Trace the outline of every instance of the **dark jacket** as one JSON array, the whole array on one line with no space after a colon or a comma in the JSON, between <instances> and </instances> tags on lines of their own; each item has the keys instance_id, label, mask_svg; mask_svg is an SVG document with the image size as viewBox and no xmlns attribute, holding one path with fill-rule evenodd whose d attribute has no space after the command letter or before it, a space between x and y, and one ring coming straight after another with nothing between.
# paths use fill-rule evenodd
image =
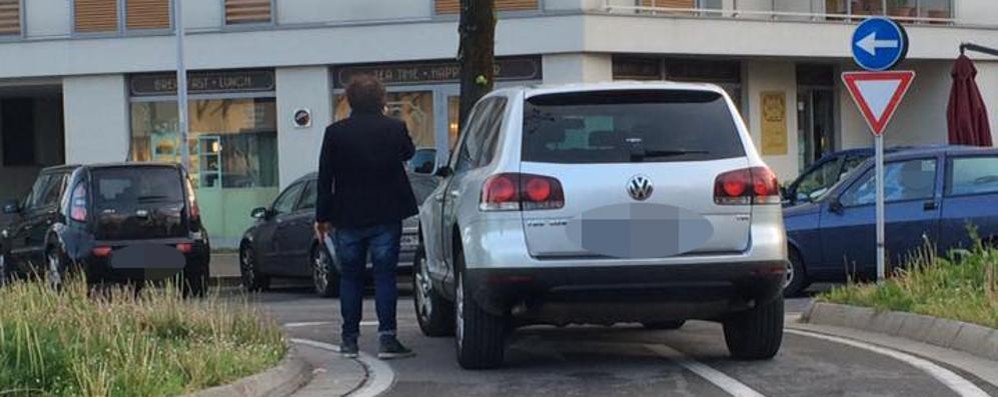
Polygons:
<instances>
[{"instance_id":1,"label":"dark jacket","mask_svg":"<svg viewBox=\"0 0 998 397\"><path fill-rule=\"evenodd\" d=\"M326 129L320 157L316 218L317 222L329 222L336 228L356 228L398 222L418 213L416 201L403 164L414 155L415 149L405 124L398 120L379 114L353 112L351 117L334 123Z\"/></svg>"}]
</instances>

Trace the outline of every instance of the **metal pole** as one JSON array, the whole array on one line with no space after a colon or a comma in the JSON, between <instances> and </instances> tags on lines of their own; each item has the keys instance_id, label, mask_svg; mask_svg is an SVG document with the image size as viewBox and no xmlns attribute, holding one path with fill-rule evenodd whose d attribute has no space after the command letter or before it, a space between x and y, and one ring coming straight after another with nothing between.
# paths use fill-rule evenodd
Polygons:
<instances>
[{"instance_id":1,"label":"metal pole","mask_svg":"<svg viewBox=\"0 0 998 397\"><path fill-rule=\"evenodd\" d=\"M885 198L884 189L884 151L883 134L875 136L876 174L876 233L877 255L877 283L885 281L885 215L884 202Z\"/></svg>"},{"instance_id":2,"label":"metal pole","mask_svg":"<svg viewBox=\"0 0 998 397\"><path fill-rule=\"evenodd\" d=\"M184 29L182 13L182 0L174 0L174 19L176 27L176 63L177 75L176 79L178 114L178 129L180 137L180 143L181 163L186 169L190 164L190 158L188 138L188 90L187 73L185 64L184 49Z\"/></svg>"}]
</instances>

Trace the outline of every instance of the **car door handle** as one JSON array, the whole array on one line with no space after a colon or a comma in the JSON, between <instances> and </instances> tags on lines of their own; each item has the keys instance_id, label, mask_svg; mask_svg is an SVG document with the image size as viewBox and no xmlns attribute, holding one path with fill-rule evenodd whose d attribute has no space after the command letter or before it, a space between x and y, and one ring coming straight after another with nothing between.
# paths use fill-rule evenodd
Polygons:
<instances>
[{"instance_id":1,"label":"car door handle","mask_svg":"<svg viewBox=\"0 0 998 397\"><path fill-rule=\"evenodd\" d=\"M923 207L924 211L930 211L938 209L938 204L937 202L933 200L934 201L928 201L924 202Z\"/></svg>"},{"instance_id":2,"label":"car door handle","mask_svg":"<svg viewBox=\"0 0 998 397\"><path fill-rule=\"evenodd\" d=\"M460 195L460 191L456 190L454 190L449 192L449 196L452 198L458 198Z\"/></svg>"},{"instance_id":3,"label":"car door handle","mask_svg":"<svg viewBox=\"0 0 998 397\"><path fill-rule=\"evenodd\" d=\"M434 200L437 202L443 202L444 198L444 196L443 194L439 194L434 196Z\"/></svg>"}]
</instances>

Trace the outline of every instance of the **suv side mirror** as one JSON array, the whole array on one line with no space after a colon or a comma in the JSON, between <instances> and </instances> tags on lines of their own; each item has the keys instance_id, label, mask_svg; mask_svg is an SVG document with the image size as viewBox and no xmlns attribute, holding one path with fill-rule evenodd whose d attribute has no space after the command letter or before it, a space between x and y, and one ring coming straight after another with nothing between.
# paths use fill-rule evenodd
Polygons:
<instances>
[{"instance_id":1,"label":"suv side mirror","mask_svg":"<svg viewBox=\"0 0 998 397\"><path fill-rule=\"evenodd\" d=\"M433 175L439 177L448 177L453 174L453 170L448 166L440 166Z\"/></svg>"},{"instance_id":2,"label":"suv side mirror","mask_svg":"<svg viewBox=\"0 0 998 397\"><path fill-rule=\"evenodd\" d=\"M21 209L19 202L15 200L11 200L3 205L3 214L14 214L19 213Z\"/></svg>"},{"instance_id":3,"label":"suv side mirror","mask_svg":"<svg viewBox=\"0 0 998 397\"><path fill-rule=\"evenodd\" d=\"M269 211L267 208L263 207L259 207L252 210L250 214L252 218L259 219L266 219L269 215Z\"/></svg>"}]
</instances>

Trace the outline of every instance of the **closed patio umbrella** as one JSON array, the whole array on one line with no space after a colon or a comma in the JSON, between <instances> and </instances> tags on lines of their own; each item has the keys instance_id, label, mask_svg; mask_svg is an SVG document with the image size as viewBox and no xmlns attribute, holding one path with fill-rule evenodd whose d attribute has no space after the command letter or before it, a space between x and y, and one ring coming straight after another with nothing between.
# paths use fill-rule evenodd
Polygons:
<instances>
[{"instance_id":1,"label":"closed patio umbrella","mask_svg":"<svg viewBox=\"0 0 998 397\"><path fill-rule=\"evenodd\" d=\"M947 113L949 143L956 145L993 146L992 139L986 107L975 80L977 71L972 61L965 55L961 54L956 61L952 70L953 83Z\"/></svg>"}]
</instances>

